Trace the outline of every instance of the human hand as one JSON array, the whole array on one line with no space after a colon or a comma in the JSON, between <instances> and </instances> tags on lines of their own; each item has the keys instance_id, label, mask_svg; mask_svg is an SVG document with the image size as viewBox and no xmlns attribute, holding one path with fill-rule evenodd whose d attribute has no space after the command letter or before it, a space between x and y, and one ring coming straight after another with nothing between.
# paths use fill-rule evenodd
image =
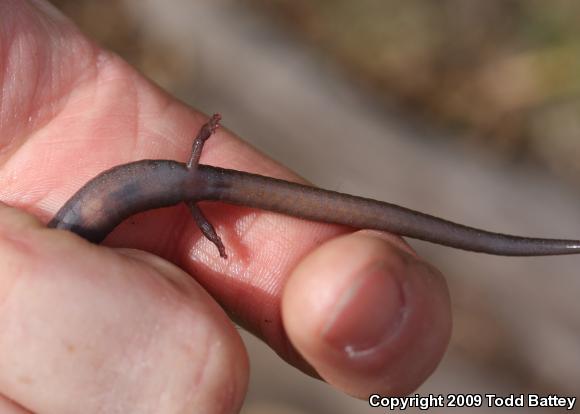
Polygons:
<instances>
[{"instance_id":1,"label":"human hand","mask_svg":"<svg viewBox=\"0 0 580 414\"><path fill-rule=\"evenodd\" d=\"M229 260L220 259L213 245L200 235L185 206L142 213L124 223L105 240L105 247L91 245L73 234L50 230L25 213L8 207L0 208L0 376L0 406L6 413L37 412L47 413L88 412L236 412L246 391L248 368L246 352L236 330L216 301L240 324L264 340L285 360L307 373L318 376L344 392L364 398L372 393L403 394L412 391L432 372L446 348L450 330L450 304L443 276L419 259L398 237L367 231L353 233L342 227L305 221L268 212L204 202L201 207L225 243ZM162 92L117 57L90 42L46 2L0 0L0 182L2 201L47 221L73 192L105 168L144 158L186 160L193 135L206 118ZM292 180L299 178L222 129L206 145L201 162Z\"/></svg>"}]
</instances>

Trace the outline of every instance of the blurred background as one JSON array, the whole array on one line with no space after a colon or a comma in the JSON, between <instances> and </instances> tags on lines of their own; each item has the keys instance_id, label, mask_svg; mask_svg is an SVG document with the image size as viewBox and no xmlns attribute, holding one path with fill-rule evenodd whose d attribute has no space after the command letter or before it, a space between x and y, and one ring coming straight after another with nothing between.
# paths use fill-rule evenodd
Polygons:
<instances>
[{"instance_id":1,"label":"blurred background","mask_svg":"<svg viewBox=\"0 0 580 414\"><path fill-rule=\"evenodd\" d=\"M90 36L119 54L176 97L206 112L222 112L225 126L319 186L391 202L490 230L533 236L578 238L580 234L580 76L580 2L527 0L478 1L452 0L360 1L334 0L51 0ZM580 397L580 260L573 257L531 258L503 258L456 251L420 242L411 244L447 275L453 300L454 330L449 350L442 364L418 393L555 394ZM321 382L307 378L283 363L254 337L244 334L252 359L251 389L244 408L244 414L375 413L382 411L335 391ZM463 409L459 412L515 412L519 409ZM537 413L556 411L536 408Z\"/></svg>"}]
</instances>

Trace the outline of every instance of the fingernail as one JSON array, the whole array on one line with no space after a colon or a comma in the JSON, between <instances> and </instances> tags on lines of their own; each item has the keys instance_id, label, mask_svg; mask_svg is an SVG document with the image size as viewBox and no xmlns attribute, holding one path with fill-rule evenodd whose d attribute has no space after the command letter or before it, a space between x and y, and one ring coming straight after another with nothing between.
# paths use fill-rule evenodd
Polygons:
<instances>
[{"instance_id":1,"label":"fingernail","mask_svg":"<svg viewBox=\"0 0 580 414\"><path fill-rule=\"evenodd\" d=\"M405 309L404 292L397 276L384 262L376 263L357 273L358 279L343 292L335 304L328 320L322 331L322 335L329 345L336 349L345 353L351 358L368 353L385 343L397 333L401 324Z\"/></svg>"}]
</instances>

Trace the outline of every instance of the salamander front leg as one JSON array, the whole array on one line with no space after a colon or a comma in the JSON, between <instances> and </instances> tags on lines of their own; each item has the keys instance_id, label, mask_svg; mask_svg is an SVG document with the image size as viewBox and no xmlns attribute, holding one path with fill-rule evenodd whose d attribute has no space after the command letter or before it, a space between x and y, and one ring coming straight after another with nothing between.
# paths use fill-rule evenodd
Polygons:
<instances>
[{"instance_id":1,"label":"salamander front leg","mask_svg":"<svg viewBox=\"0 0 580 414\"><path fill-rule=\"evenodd\" d=\"M197 168L205 141L220 127L219 122L222 117L218 114L214 114L207 123L202 126L193 142L191 155L187 163L187 168L193 170ZM221 257L225 259L227 256L224 246L220 238L217 234L214 227L207 219L197 205L193 202L187 202L188 206L197 225L200 229L203 235L214 244L217 248Z\"/></svg>"}]
</instances>

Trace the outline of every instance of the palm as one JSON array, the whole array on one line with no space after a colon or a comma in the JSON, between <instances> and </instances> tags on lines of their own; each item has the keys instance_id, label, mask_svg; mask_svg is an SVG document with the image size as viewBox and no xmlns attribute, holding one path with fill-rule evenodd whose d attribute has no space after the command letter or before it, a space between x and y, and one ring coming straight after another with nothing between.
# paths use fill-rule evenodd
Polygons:
<instances>
[{"instance_id":1,"label":"palm","mask_svg":"<svg viewBox=\"0 0 580 414\"><path fill-rule=\"evenodd\" d=\"M3 153L1 175L4 199L11 204L27 209L40 217L49 218L69 195L95 174L108 167L140 158L177 158L186 154L187 140L197 123L194 115L140 77L117 57L96 47L67 25L64 33L40 33L37 29L31 37L27 24L11 27L13 32L2 37L2 79L3 101L0 128ZM65 47L54 41L54 37L69 44Z\"/></svg>"},{"instance_id":2,"label":"palm","mask_svg":"<svg viewBox=\"0 0 580 414\"><path fill-rule=\"evenodd\" d=\"M52 27L38 26L32 23L12 26L2 38L2 87L5 92L0 127L4 156L0 173L2 196L6 203L22 208L47 221L66 200L89 179L107 168L134 160L149 158L186 160L193 136L203 121L203 117L170 97L138 74L118 57L97 47L67 23ZM221 260L214 246L201 237L184 206L143 213L122 224L106 241L107 245L139 248L165 257L196 276L209 291L247 327L270 341L272 346L289 358L286 337L282 332L279 310L280 292L284 276L293 265L316 241L304 236L311 231L321 232L320 226L278 217L280 229L288 229L283 240L271 235L272 215L268 213L251 213L244 209L205 204L205 212L220 233L230 254L228 261ZM225 133L220 133L215 139L208 141L202 161L283 177L291 177L290 173L269 160L260 157L246 145ZM321 239L337 233L338 229L328 226ZM272 264L282 260L284 265L272 269ZM271 247L272 254L263 255Z\"/></svg>"}]
</instances>

